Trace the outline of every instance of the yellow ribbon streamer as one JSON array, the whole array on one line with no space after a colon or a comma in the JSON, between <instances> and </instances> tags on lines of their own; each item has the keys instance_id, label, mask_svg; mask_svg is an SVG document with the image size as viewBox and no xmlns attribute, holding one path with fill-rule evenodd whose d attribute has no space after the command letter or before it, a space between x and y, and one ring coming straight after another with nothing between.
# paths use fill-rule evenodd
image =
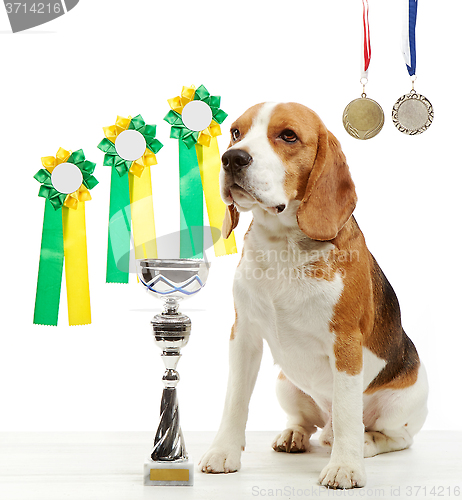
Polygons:
<instances>
[{"instance_id":1,"label":"yellow ribbon streamer","mask_svg":"<svg viewBox=\"0 0 462 500\"><path fill-rule=\"evenodd\" d=\"M145 166L139 177L129 171L129 187L131 208L132 228L135 250L135 259L141 259L146 258L157 259L157 253L156 236L152 195L151 172L149 166Z\"/></svg>"},{"instance_id":2,"label":"yellow ribbon streamer","mask_svg":"<svg viewBox=\"0 0 462 500\"><path fill-rule=\"evenodd\" d=\"M68 307L68 313L69 325L83 325L91 323L91 317L88 272L85 217L85 203L77 203L76 208L69 208L64 205L62 209L63 229L64 254Z\"/></svg>"},{"instance_id":3,"label":"yellow ribbon streamer","mask_svg":"<svg viewBox=\"0 0 462 500\"><path fill-rule=\"evenodd\" d=\"M221 234L221 229L225 214L226 207L224 203L221 199L217 190L219 183L219 173L221 165L221 159L219 151L217 139L214 137L210 139L210 144L207 148L200 145L196 145L196 150L206 203L210 226L219 229L220 233L220 239L214 243L214 249L216 257L230 254L238 252L237 250L234 232L225 241Z\"/></svg>"}]
</instances>

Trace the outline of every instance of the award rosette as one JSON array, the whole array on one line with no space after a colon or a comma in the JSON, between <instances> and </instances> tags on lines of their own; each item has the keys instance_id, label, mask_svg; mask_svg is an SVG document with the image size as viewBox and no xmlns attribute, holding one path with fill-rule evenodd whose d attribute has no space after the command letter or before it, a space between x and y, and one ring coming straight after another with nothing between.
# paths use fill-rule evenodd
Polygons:
<instances>
[{"instance_id":1,"label":"award rosette","mask_svg":"<svg viewBox=\"0 0 462 500\"><path fill-rule=\"evenodd\" d=\"M151 172L150 167L157 164L156 155L163 146L156 136L156 126L145 123L141 115L125 118L118 116L114 125L103 127L105 137L97 147L105 153L104 165L111 167L111 178L106 283L128 283L129 273L130 235L132 231L134 242L136 259L157 258L156 236L152 195Z\"/></svg>"},{"instance_id":2,"label":"award rosette","mask_svg":"<svg viewBox=\"0 0 462 500\"><path fill-rule=\"evenodd\" d=\"M87 256L85 216L85 202L91 200L90 190L99 183L93 175L96 164L87 160L82 150L71 152L60 148L55 157L51 156L41 158L43 168L36 173L34 177L40 184L39 196L45 198L45 205L40 256L34 315L34 324L57 326L63 268L63 262L65 267L69 325L82 325L91 323L91 316Z\"/></svg>"},{"instance_id":3,"label":"award rosette","mask_svg":"<svg viewBox=\"0 0 462 500\"><path fill-rule=\"evenodd\" d=\"M203 193L204 193L210 226L221 229L226 207L220 197L218 188L221 159L217 139L221 132L220 126L228 115L220 108L221 96L212 96L202 84L199 88L184 86L180 95L168 100L171 109L164 118L171 126L170 137L178 140L179 148L180 196L181 211L180 258L203 258L203 252ZM215 256L221 256L238 252L233 234L225 241L222 236L214 243Z\"/></svg>"}]
</instances>

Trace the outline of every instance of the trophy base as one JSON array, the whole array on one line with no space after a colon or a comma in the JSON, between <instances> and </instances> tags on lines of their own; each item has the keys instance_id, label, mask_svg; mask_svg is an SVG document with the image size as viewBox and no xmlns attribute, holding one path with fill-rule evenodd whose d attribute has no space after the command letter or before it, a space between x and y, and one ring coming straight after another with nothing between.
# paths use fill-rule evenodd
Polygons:
<instances>
[{"instance_id":1,"label":"trophy base","mask_svg":"<svg viewBox=\"0 0 462 500\"><path fill-rule=\"evenodd\" d=\"M154 461L150 458L144 462L144 485L157 486L192 486L194 483L194 465L190 459L179 461L166 462L160 461Z\"/></svg>"}]
</instances>

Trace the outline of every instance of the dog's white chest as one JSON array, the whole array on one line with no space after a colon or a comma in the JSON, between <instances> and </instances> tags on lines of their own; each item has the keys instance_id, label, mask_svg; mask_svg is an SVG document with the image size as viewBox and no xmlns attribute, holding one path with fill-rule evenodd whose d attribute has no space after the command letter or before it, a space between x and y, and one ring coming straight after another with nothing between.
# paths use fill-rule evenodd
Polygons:
<instances>
[{"instance_id":1,"label":"dog's white chest","mask_svg":"<svg viewBox=\"0 0 462 500\"><path fill-rule=\"evenodd\" d=\"M253 320L252 334L265 338L271 350L274 360L294 383L303 390L311 393L315 389L328 393L331 388L332 376L329 359L332 355L334 336L330 328L335 306L343 290L343 281L340 274L333 274L329 280L314 276L312 271L316 266L319 255L313 252L298 256L295 264L289 253L276 247L265 254L246 254L239 267L236 279L235 297L240 310L244 309ZM330 250L326 243L323 251Z\"/></svg>"}]
</instances>

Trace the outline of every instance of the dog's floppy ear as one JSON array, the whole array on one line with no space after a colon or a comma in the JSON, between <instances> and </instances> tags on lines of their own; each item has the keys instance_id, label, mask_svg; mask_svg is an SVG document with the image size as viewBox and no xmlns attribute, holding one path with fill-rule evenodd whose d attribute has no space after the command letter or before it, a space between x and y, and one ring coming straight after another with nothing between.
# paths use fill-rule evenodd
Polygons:
<instances>
[{"instance_id":1,"label":"dog's floppy ear","mask_svg":"<svg viewBox=\"0 0 462 500\"><path fill-rule=\"evenodd\" d=\"M318 147L315 161L311 172L309 176L305 193L297 212L297 221L300 228L307 236L314 240L325 241L334 239L350 217L356 205L357 198L354 185L345 157L337 140L322 124L318 139Z\"/></svg>"},{"instance_id":2,"label":"dog's floppy ear","mask_svg":"<svg viewBox=\"0 0 462 500\"><path fill-rule=\"evenodd\" d=\"M239 213L233 204L227 206L223 223L222 228L222 234L225 239L229 237L231 233L237 225L239 220Z\"/></svg>"}]
</instances>

